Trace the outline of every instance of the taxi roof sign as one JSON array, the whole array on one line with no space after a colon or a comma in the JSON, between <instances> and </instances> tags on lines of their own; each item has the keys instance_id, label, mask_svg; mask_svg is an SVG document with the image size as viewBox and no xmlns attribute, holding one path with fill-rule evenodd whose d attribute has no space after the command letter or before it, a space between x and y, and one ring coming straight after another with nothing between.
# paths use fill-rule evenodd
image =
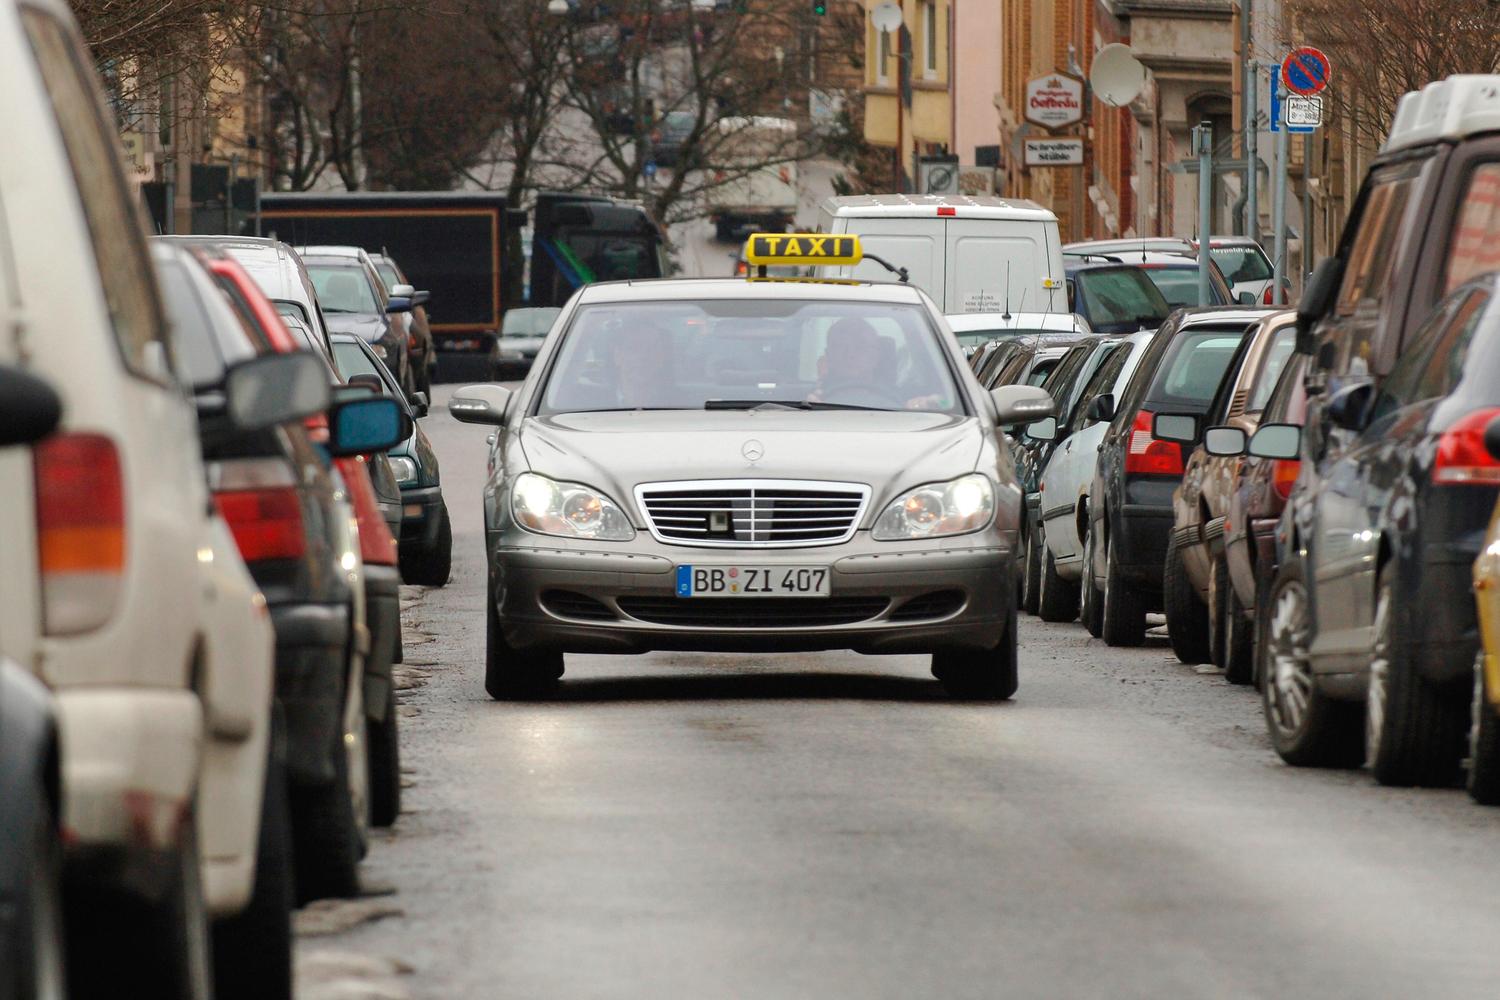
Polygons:
<instances>
[{"instance_id":1,"label":"taxi roof sign","mask_svg":"<svg viewBox=\"0 0 1500 1000\"><path fill-rule=\"evenodd\" d=\"M855 235L828 235L813 233L797 233L787 234L757 233L750 236L745 245L745 261L753 267L776 265L832 266L857 265L863 258L859 238Z\"/></svg>"}]
</instances>

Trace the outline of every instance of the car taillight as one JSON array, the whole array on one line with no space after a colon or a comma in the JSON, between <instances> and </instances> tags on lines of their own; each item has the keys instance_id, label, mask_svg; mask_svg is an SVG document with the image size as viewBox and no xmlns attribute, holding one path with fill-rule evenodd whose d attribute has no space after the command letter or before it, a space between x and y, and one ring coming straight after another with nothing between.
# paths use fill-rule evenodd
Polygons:
<instances>
[{"instance_id":1,"label":"car taillight","mask_svg":"<svg viewBox=\"0 0 1500 1000\"><path fill-rule=\"evenodd\" d=\"M408 337L408 344L409 350L416 350L419 346L419 342L415 333L409 332Z\"/></svg>"},{"instance_id":2,"label":"car taillight","mask_svg":"<svg viewBox=\"0 0 1500 1000\"><path fill-rule=\"evenodd\" d=\"M1485 445L1485 429L1500 413L1500 408L1485 408L1470 413L1459 419L1441 435L1432 468L1432 481L1437 484L1461 485L1465 484L1500 485L1500 461L1491 455Z\"/></svg>"},{"instance_id":3,"label":"car taillight","mask_svg":"<svg viewBox=\"0 0 1500 1000\"><path fill-rule=\"evenodd\" d=\"M1265 290L1263 296L1263 304L1269 305L1273 304L1273 289L1268 286Z\"/></svg>"},{"instance_id":4,"label":"car taillight","mask_svg":"<svg viewBox=\"0 0 1500 1000\"><path fill-rule=\"evenodd\" d=\"M42 584L44 630L49 634L74 634L102 626L113 612L125 566L126 540L123 478L118 453L111 439L94 433L59 434L35 447L34 462L39 567Z\"/></svg>"},{"instance_id":5,"label":"car taillight","mask_svg":"<svg viewBox=\"0 0 1500 1000\"><path fill-rule=\"evenodd\" d=\"M1184 471L1181 448L1177 442L1156 439L1152 434L1152 414L1144 409L1137 412L1129 440L1124 469L1129 474L1181 475Z\"/></svg>"},{"instance_id":6,"label":"car taillight","mask_svg":"<svg viewBox=\"0 0 1500 1000\"><path fill-rule=\"evenodd\" d=\"M289 464L282 459L237 459L215 463L208 470L217 508L232 532L242 557L248 564L266 560L299 558L307 551L300 497L296 489L295 477Z\"/></svg>"},{"instance_id":7,"label":"car taillight","mask_svg":"<svg viewBox=\"0 0 1500 1000\"><path fill-rule=\"evenodd\" d=\"M1275 491L1284 501L1289 499L1294 485L1299 474L1300 460L1274 460L1272 472L1272 484Z\"/></svg>"},{"instance_id":8,"label":"car taillight","mask_svg":"<svg viewBox=\"0 0 1500 1000\"><path fill-rule=\"evenodd\" d=\"M737 261L735 275L738 277L745 277L748 273L748 263L743 260Z\"/></svg>"}]
</instances>

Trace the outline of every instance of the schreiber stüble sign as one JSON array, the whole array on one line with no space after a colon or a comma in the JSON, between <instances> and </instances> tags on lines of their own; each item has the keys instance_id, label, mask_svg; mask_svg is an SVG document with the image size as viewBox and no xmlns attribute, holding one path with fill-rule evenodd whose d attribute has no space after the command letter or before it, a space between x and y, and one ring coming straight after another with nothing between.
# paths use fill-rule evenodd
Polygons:
<instances>
[{"instance_id":1,"label":"schreiber st\u00fcble sign","mask_svg":"<svg viewBox=\"0 0 1500 1000\"><path fill-rule=\"evenodd\" d=\"M1054 73L1032 79L1026 84L1025 119L1050 130L1056 130L1076 123L1082 120L1084 86L1081 80L1067 75Z\"/></svg>"},{"instance_id":2,"label":"schreiber st\u00fcble sign","mask_svg":"<svg viewBox=\"0 0 1500 1000\"><path fill-rule=\"evenodd\" d=\"M1024 140L1024 161L1026 166L1066 166L1083 165L1083 138L1033 139Z\"/></svg>"}]
</instances>

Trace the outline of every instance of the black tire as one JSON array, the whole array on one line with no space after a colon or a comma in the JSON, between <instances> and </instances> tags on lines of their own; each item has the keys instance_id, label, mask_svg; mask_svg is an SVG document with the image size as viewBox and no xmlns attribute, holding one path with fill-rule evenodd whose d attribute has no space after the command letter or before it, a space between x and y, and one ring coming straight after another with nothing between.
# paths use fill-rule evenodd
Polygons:
<instances>
[{"instance_id":1,"label":"black tire","mask_svg":"<svg viewBox=\"0 0 1500 1000\"><path fill-rule=\"evenodd\" d=\"M1025 540L1025 552L1020 590L1020 610L1033 615L1038 614L1041 568L1041 548L1045 547L1045 543L1039 531L1027 528Z\"/></svg>"},{"instance_id":2,"label":"black tire","mask_svg":"<svg viewBox=\"0 0 1500 1000\"><path fill-rule=\"evenodd\" d=\"M1057 572L1055 558L1049 547L1043 543L1040 593L1038 605L1038 614L1043 621L1059 623L1073 621L1078 615L1080 590L1078 582L1062 579Z\"/></svg>"},{"instance_id":3,"label":"black tire","mask_svg":"<svg viewBox=\"0 0 1500 1000\"><path fill-rule=\"evenodd\" d=\"M953 698L967 700L1006 700L1013 697L1018 687L1017 613L1013 607L1009 612L1005 632L996 646L988 650L954 650L933 652L931 671Z\"/></svg>"},{"instance_id":4,"label":"black tire","mask_svg":"<svg viewBox=\"0 0 1500 1000\"><path fill-rule=\"evenodd\" d=\"M1101 635L1107 645L1117 647L1139 646L1144 642L1146 612L1138 590L1125 580L1119 569L1115 543L1112 537L1106 541L1106 563L1101 614Z\"/></svg>"},{"instance_id":5,"label":"black tire","mask_svg":"<svg viewBox=\"0 0 1500 1000\"><path fill-rule=\"evenodd\" d=\"M1211 567L1207 599L1208 638L1209 662L1220 668L1224 668L1226 655L1227 610L1220 584L1227 582L1226 569L1221 569L1222 557L1215 560Z\"/></svg>"},{"instance_id":6,"label":"black tire","mask_svg":"<svg viewBox=\"0 0 1500 1000\"><path fill-rule=\"evenodd\" d=\"M293 892L292 847L284 739L279 714L275 712L268 756L254 883L250 903L237 915L216 921L212 929L216 1000L291 1000L293 993L293 941L291 911L294 903Z\"/></svg>"},{"instance_id":7,"label":"black tire","mask_svg":"<svg viewBox=\"0 0 1500 1000\"><path fill-rule=\"evenodd\" d=\"M1080 579L1080 619L1090 635L1096 638L1101 637L1103 626L1103 603L1102 596L1094 575L1095 547L1095 534L1090 523L1086 528L1083 540L1083 560Z\"/></svg>"},{"instance_id":8,"label":"black tire","mask_svg":"<svg viewBox=\"0 0 1500 1000\"><path fill-rule=\"evenodd\" d=\"M403 581L409 584L440 588L446 584L451 574L452 536L451 523L446 504L439 507L437 536L430 547L421 548L413 547L406 550L399 562Z\"/></svg>"},{"instance_id":9,"label":"black tire","mask_svg":"<svg viewBox=\"0 0 1500 1000\"><path fill-rule=\"evenodd\" d=\"M1489 699L1483 664L1483 652L1476 657L1474 694L1469 742L1469 762L1466 786L1471 797L1475 802L1485 805L1500 805L1500 716Z\"/></svg>"},{"instance_id":10,"label":"black tire","mask_svg":"<svg viewBox=\"0 0 1500 1000\"><path fill-rule=\"evenodd\" d=\"M68 882L66 904L71 985L74 997L149 997L153 1000L201 1000L212 995L212 965L208 917L203 896L195 814L190 808L183 820L183 838L151 886L154 892L150 899L129 891L101 890L96 885Z\"/></svg>"},{"instance_id":11,"label":"black tire","mask_svg":"<svg viewBox=\"0 0 1500 1000\"><path fill-rule=\"evenodd\" d=\"M1286 763L1294 766L1354 768L1360 766L1364 757L1363 704L1331 699L1319 688L1308 654L1311 624L1306 580L1300 560L1292 559L1281 567L1256 615L1260 632L1258 646L1262 657L1263 709L1272 746Z\"/></svg>"},{"instance_id":12,"label":"black tire","mask_svg":"<svg viewBox=\"0 0 1500 1000\"><path fill-rule=\"evenodd\" d=\"M494 596L493 586L489 585L486 592L486 657L485 690L494 700L515 700L535 697L551 690L564 673L563 653L555 650L519 651L509 646L504 637Z\"/></svg>"},{"instance_id":13,"label":"black tire","mask_svg":"<svg viewBox=\"0 0 1500 1000\"><path fill-rule=\"evenodd\" d=\"M361 832L349 783L349 764L341 725L337 728L332 749L335 775L332 782L323 786L294 788L291 794L296 894L299 905L321 898L350 898L360 893L359 864L363 851Z\"/></svg>"},{"instance_id":14,"label":"black tire","mask_svg":"<svg viewBox=\"0 0 1500 1000\"><path fill-rule=\"evenodd\" d=\"M372 826L385 828L394 825L401 811L401 781L397 706L394 683L387 686L385 711L382 721L375 723L368 720L366 724L370 798L370 822Z\"/></svg>"},{"instance_id":15,"label":"black tire","mask_svg":"<svg viewBox=\"0 0 1500 1000\"><path fill-rule=\"evenodd\" d=\"M1207 662L1210 656L1208 609L1198 595L1186 573L1175 535L1169 542L1164 567L1163 592L1168 634L1175 655L1183 664L1197 664Z\"/></svg>"},{"instance_id":16,"label":"black tire","mask_svg":"<svg viewBox=\"0 0 1500 1000\"><path fill-rule=\"evenodd\" d=\"M1366 706L1366 746L1369 765L1377 781L1384 785L1446 787L1455 784L1468 730L1465 702L1451 691L1441 689L1421 677L1412 648L1395 643L1393 572L1388 568L1380 573L1377 588L1374 649L1370 664Z\"/></svg>"},{"instance_id":17,"label":"black tire","mask_svg":"<svg viewBox=\"0 0 1500 1000\"><path fill-rule=\"evenodd\" d=\"M1222 557L1216 567L1217 591L1222 608L1223 664L1226 679L1230 684L1249 685L1255 681L1255 650L1253 621L1241 603L1228 571L1227 560Z\"/></svg>"},{"instance_id":18,"label":"black tire","mask_svg":"<svg viewBox=\"0 0 1500 1000\"><path fill-rule=\"evenodd\" d=\"M39 786L34 793L36 806L31 843L21 856L28 859L16 911L19 921L15 943L18 966L10 970L0 969L0 996L14 997L18 1000L50 1000L68 995L66 981L64 914L61 884L62 852L61 836L46 793Z\"/></svg>"}]
</instances>

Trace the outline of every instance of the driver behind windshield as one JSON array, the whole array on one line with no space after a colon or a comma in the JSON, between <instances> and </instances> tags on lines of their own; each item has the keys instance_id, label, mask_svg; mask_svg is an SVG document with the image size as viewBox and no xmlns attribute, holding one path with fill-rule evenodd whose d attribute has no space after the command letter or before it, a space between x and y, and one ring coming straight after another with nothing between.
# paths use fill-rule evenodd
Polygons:
<instances>
[{"instance_id":1,"label":"driver behind windshield","mask_svg":"<svg viewBox=\"0 0 1500 1000\"><path fill-rule=\"evenodd\" d=\"M909 387L900 385L896 377L896 345L888 338L882 336L865 320L855 317L846 317L835 322L828 330L824 352L818 364L819 383L807 398L809 402L825 402L884 407L898 402L906 409L928 409L942 407L944 400L941 394L921 391L921 386L913 396Z\"/></svg>"}]
</instances>

